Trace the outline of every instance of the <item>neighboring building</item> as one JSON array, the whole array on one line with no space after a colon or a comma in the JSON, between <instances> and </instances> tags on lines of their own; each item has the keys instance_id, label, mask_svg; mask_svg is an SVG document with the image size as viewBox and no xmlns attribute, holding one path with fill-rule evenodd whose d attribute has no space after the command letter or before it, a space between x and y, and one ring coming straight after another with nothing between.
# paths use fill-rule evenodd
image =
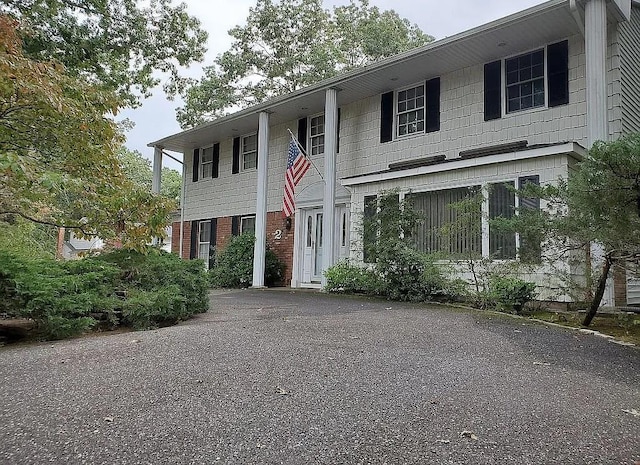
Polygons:
<instances>
[{"instance_id":1,"label":"neighboring building","mask_svg":"<svg viewBox=\"0 0 640 465\"><path fill-rule=\"evenodd\" d=\"M478 229L444 246L424 228L420 242L425 250L469 251L503 260L515 260L537 248L515 235L502 235L490 230L487 218L512 210L524 201L532 208L542 207L529 199L519 199L503 184L552 183L568 174L595 140L611 140L640 129L640 3L628 0L553 0L502 19L342 75L149 144L156 149L155 171L161 165L162 149L183 152L185 165L181 256L208 258L213 246L222 248L232 235L251 229L257 235L254 286L262 286L263 243L268 242L287 265L287 284L295 287L320 286L323 270L343 257L362 258L361 246L353 241L367 201L381 191L399 187L401 196L412 195L420 208L429 213L430 228L445 222L442 208L474 189L494 184L485 200ZM292 220L282 218L282 196L290 129L296 134L320 172L310 169L296 189L296 212ZM541 267L529 277L547 289L542 298L555 296L547 271ZM174 238L181 227L179 221L173 226Z\"/></svg>"},{"instance_id":2,"label":"neighboring building","mask_svg":"<svg viewBox=\"0 0 640 465\"><path fill-rule=\"evenodd\" d=\"M74 259L81 258L89 253L98 251L103 247L104 243L99 237L93 237L89 239L83 239L76 237L71 229L59 228L58 241L58 257L65 259Z\"/></svg>"}]
</instances>

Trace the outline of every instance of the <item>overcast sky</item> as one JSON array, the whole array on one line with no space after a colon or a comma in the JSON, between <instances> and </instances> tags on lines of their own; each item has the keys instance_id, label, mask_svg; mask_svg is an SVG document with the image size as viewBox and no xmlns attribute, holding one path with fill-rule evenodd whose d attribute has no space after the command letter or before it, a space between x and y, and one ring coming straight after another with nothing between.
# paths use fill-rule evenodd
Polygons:
<instances>
[{"instance_id":1,"label":"overcast sky","mask_svg":"<svg viewBox=\"0 0 640 465\"><path fill-rule=\"evenodd\" d=\"M374 5L383 10L393 9L401 16L418 25L422 31L439 39L446 37L544 2L543 0L370 0L370 5ZM205 62L184 71L190 76L198 79L201 75L201 66L210 64L215 57L229 48L231 42L226 32L236 25L245 23L250 7L255 4L255 0L185 0L191 14L200 19L204 29L209 33L208 50ZM160 89L156 89L152 97L144 101L140 108L123 112L120 117L129 119L135 123L135 127L127 133L127 147L139 151L148 158L153 158L153 149L146 147L148 143L180 131L175 115L175 109L182 105L179 100L169 101ZM323 0L326 9L336 5L348 4L348 0ZM179 169L179 165L165 158L165 165Z\"/></svg>"}]
</instances>

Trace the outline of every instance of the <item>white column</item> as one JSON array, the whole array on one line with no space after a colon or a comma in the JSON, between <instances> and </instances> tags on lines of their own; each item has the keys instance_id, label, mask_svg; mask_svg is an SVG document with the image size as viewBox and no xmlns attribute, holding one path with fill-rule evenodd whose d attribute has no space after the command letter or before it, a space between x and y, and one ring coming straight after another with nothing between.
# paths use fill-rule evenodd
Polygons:
<instances>
[{"instance_id":1,"label":"white column","mask_svg":"<svg viewBox=\"0 0 640 465\"><path fill-rule=\"evenodd\" d=\"M586 89L587 111L587 125L588 149L597 140L608 141L607 108L607 66L606 62L607 44L607 11L606 0L588 0L585 6L585 40L586 62Z\"/></svg>"},{"instance_id":2,"label":"white column","mask_svg":"<svg viewBox=\"0 0 640 465\"><path fill-rule=\"evenodd\" d=\"M333 265L335 261L334 240L335 242L335 197L336 175L337 143L337 89L327 89L325 99L324 158L324 172L325 184L323 208L323 230L322 271L323 273L321 282L323 289L326 284L326 278L323 272Z\"/></svg>"},{"instance_id":3,"label":"white column","mask_svg":"<svg viewBox=\"0 0 640 465\"><path fill-rule=\"evenodd\" d=\"M254 251L253 274L252 287L264 287L265 256L266 250L266 229L268 174L269 132L269 114L262 111L259 115L258 146L258 160L257 167L258 171L255 234L256 239Z\"/></svg>"},{"instance_id":4,"label":"white column","mask_svg":"<svg viewBox=\"0 0 640 465\"><path fill-rule=\"evenodd\" d=\"M162 147L156 146L154 148L153 172L152 185L152 192L156 194L160 194L161 182L162 160Z\"/></svg>"}]
</instances>

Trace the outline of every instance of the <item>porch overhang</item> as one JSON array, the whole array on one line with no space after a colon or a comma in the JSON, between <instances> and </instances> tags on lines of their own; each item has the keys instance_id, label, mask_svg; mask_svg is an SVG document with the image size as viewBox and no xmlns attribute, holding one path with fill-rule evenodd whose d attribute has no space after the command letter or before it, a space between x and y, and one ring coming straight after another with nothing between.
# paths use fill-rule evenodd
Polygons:
<instances>
[{"instance_id":1,"label":"porch overhang","mask_svg":"<svg viewBox=\"0 0 640 465\"><path fill-rule=\"evenodd\" d=\"M383 171L344 178L339 181L343 186L348 187L431 174L477 167L523 160L560 155L567 155L579 161L587 156L587 149L574 142L567 142L559 144L536 146L506 153L500 153L471 158L456 158L445 160L439 163L402 170L395 170L391 169Z\"/></svg>"}]
</instances>

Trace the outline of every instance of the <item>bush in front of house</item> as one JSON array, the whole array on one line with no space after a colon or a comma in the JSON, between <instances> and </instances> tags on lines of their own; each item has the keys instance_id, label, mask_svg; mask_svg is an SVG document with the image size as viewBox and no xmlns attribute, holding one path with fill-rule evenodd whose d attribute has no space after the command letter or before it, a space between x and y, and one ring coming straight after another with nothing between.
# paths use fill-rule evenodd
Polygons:
<instances>
[{"instance_id":1,"label":"bush in front of house","mask_svg":"<svg viewBox=\"0 0 640 465\"><path fill-rule=\"evenodd\" d=\"M201 262L181 260L176 256L162 252L154 251L146 255L136 252L120 250L94 257L64 262L49 259L31 259L0 251L0 294L1 310L10 317L32 319L36 324L36 331L39 338L48 340L61 339L77 335L93 327L99 322L110 327L127 326L142 329L175 323L208 309L208 281Z\"/></svg>"},{"instance_id":2,"label":"bush in front of house","mask_svg":"<svg viewBox=\"0 0 640 465\"><path fill-rule=\"evenodd\" d=\"M519 278L513 277L505 277L499 276L491 279L489 289L489 295L494 301L499 310L519 314L526 303L535 299L535 283L525 281Z\"/></svg>"},{"instance_id":3,"label":"bush in front of house","mask_svg":"<svg viewBox=\"0 0 640 465\"><path fill-rule=\"evenodd\" d=\"M216 257L214 264L209 271L210 282L213 287L230 288L245 288L251 286L253 278L253 264L255 237L252 233L245 233L238 236L234 236L222 251ZM284 276L284 266L272 250L267 245L265 260L265 270L264 281L266 286L272 286L282 281Z\"/></svg>"},{"instance_id":4,"label":"bush in front of house","mask_svg":"<svg viewBox=\"0 0 640 465\"><path fill-rule=\"evenodd\" d=\"M377 295L380 291L382 285L381 281L375 271L371 269L353 264L347 260L343 260L326 270L325 275L327 279L325 288L326 292L353 294Z\"/></svg>"}]
</instances>

